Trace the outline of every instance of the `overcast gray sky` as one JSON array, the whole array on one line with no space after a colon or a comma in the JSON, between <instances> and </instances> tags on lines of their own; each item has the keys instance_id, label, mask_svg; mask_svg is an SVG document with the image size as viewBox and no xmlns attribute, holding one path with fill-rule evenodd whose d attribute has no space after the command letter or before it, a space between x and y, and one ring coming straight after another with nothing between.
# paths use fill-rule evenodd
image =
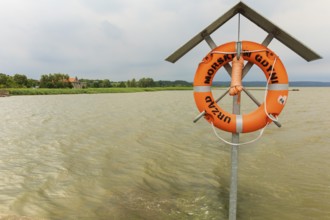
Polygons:
<instances>
[{"instance_id":1,"label":"overcast gray sky","mask_svg":"<svg viewBox=\"0 0 330 220\"><path fill-rule=\"evenodd\" d=\"M178 79L192 81L199 62L210 50L207 44L203 42L174 64L164 61L165 58L240 1L226 0L111 0L0 0L0 72L10 75L17 73L25 74L30 78L39 79L42 74L55 73L65 73L79 78L121 80L125 81L134 78L151 77L156 80L174 80ZM329 45L330 33L329 13L330 1L326 0L314 0L310 1L286 0L269 1L259 0L244 0L245 3L322 56L323 59L308 63L276 40L272 41L269 48L279 55L287 69L290 80L301 80L330 81ZM232 20L228 22L211 36L216 43L220 44L237 39L237 15ZM260 42L266 37L266 33L241 16L241 39ZM252 74L246 78L250 80L264 80L262 75Z\"/></svg>"}]
</instances>

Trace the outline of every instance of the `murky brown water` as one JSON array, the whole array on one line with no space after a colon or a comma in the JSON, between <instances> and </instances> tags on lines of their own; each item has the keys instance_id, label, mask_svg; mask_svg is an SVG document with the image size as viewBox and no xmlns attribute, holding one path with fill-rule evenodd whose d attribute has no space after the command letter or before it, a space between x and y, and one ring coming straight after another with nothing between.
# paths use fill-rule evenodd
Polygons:
<instances>
[{"instance_id":1,"label":"murky brown water","mask_svg":"<svg viewBox=\"0 0 330 220\"><path fill-rule=\"evenodd\" d=\"M226 219L228 215L228 206L230 167L230 147L222 143L215 137L209 124L202 120L196 124L191 123L197 112L193 99L192 91L166 91L162 92L119 94L32 96L0 98L0 174L0 219ZM238 219L275 219L330 219L330 106L329 88L301 88L299 92L290 92L288 103L280 118L283 125L280 129L273 125L269 126L262 138L256 143L240 148L239 162ZM255 108L254 104L243 97L242 103L245 111ZM225 98L221 105L229 109L231 104L231 98ZM242 135L241 141L253 139L257 134ZM262 101L263 91L251 91ZM230 139L230 134L220 132L225 138ZM220 95L223 90L214 91Z\"/></svg>"}]
</instances>

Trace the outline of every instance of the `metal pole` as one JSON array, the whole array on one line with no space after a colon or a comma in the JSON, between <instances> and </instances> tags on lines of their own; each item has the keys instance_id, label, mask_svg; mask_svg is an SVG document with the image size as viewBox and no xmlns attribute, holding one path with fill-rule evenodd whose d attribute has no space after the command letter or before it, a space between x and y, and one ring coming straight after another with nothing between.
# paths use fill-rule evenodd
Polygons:
<instances>
[{"instance_id":1,"label":"metal pole","mask_svg":"<svg viewBox=\"0 0 330 220\"><path fill-rule=\"evenodd\" d=\"M274 35L270 33L269 33L262 43L261 44L267 47L270 43L274 37ZM242 78L243 79L252 67L254 64L251 62L249 62L244 66Z\"/></svg>"},{"instance_id":2,"label":"metal pole","mask_svg":"<svg viewBox=\"0 0 330 220\"><path fill-rule=\"evenodd\" d=\"M229 209L229 220L236 220L237 204L237 192L238 172L238 146L232 145L231 148L231 175L230 188ZM238 103L238 99L240 95L239 93L238 95L234 96L233 99L233 114L235 114L239 115L240 113L240 104ZM232 143L239 143L239 133L232 133Z\"/></svg>"},{"instance_id":3,"label":"metal pole","mask_svg":"<svg viewBox=\"0 0 330 220\"><path fill-rule=\"evenodd\" d=\"M198 115L197 115L193 121L195 123L206 114L206 111L205 110L203 111ZM229 88L224 94L214 101L217 103L225 96L228 94L229 90Z\"/></svg>"},{"instance_id":4,"label":"metal pole","mask_svg":"<svg viewBox=\"0 0 330 220\"><path fill-rule=\"evenodd\" d=\"M206 35L205 34L204 39L207 43L211 49L213 49L217 47L216 43L214 42L212 38L208 35Z\"/></svg>"},{"instance_id":5,"label":"metal pole","mask_svg":"<svg viewBox=\"0 0 330 220\"><path fill-rule=\"evenodd\" d=\"M231 174L230 191L229 212L229 220L236 220L237 212L237 194L238 172L238 160L239 146L232 145L231 148ZM239 115L240 113L240 105L237 101L240 95L239 93L238 95L234 96L233 99L233 114ZM253 65L253 63L249 63L244 67L243 72L243 74L242 79L243 79L245 75L246 75ZM270 43L274 36L272 34L268 34L267 38L261 43L266 46ZM232 143L239 143L239 133L232 133ZM231 75L231 70L230 72L228 68L227 72Z\"/></svg>"},{"instance_id":6,"label":"metal pole","mask_svg":"<svg viewBox=\"0 0 330 220\"><path fill-rule=\"evenodd\" d=\"M247 90L243 87L243 90L250 98L257 106L260 106L261 105L259 101ZM279 127L283 126L277 121L273 121L275 125L277 125ZM271 113L270 115L272 115L274 117Z\"/></svg>"},{"instance_id":7,"label":"metal pole","mask_svg":"<svg viewBox=\"0 0 330 220\"><path fill-rule=\"evenodd\" d=\"M238 163L238 146L232 145L231 148L231 176L229 206L229 220L236 220L237 204L237 191ZM233 114L235 114L239 115L240 113L240 105L238 101L240 94L233 97ZM210 47L211 49L215 49L216 45L212 38L208 35L203 37L205 38L204 39ZM239 133L232 133L232 143L239 143ZM231 65L227 64L224 66L228 73L231 75ZM205 111L198 115L194 121L194 122L199 120L205 113ZM229 90L219 99L219 100L226 94L227 94Z\"/></svg>"}]
</instances>

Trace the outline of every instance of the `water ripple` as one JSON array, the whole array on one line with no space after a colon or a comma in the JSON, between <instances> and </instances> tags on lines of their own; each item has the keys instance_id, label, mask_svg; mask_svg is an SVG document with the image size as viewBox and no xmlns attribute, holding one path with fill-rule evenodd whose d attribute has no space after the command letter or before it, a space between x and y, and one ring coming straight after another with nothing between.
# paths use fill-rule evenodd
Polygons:
<instances>
[{"instance_id":1,"label":"water ripple","mask_svg":"<svg viewBox=\"0 0 330 220\"><path fill-rule=\"evenodd\" d=\"M162 92L148 93L12 97L0 100L0 115L2 119L0 126L1 153L0 158L1 179L0 186L0 218L9 219L208 219L226 219L228 215L228 196L230 173L230 148L215 138L208 123L202 120L195 124L191 123L197 112L190 90L180 92ZM328 174L330 165L328 157L330 151L327 145L329 138L325 133L329 133L329 119L320 116L329 113L329 108L319 108L330 101L326 91L320 99L312 99L317 89L309 88L290 94L290 99L284 112L281 116L282 128L270 126L261 140L250 146L241 147L239 164L238 217L246 219L329 219L330 178ZM225 99L221 105L228 109L231 104L231 99ZM241 135L242 141L252 139L255 134ZM221 131L221 135L230 140L230 135ZM243 110L256 108L252 103ZM262 92L257 91L256 97L262 97ZM312 106L307 100L313 100ZM247 100L243 96L242 103Z\"/></svg>"}]
</instances>

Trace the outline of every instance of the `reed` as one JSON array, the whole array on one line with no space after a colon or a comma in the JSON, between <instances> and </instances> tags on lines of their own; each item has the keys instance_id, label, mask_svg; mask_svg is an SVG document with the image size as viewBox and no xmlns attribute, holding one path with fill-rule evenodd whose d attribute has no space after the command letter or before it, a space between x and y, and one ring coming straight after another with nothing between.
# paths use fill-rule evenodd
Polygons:
<instances>
[{"instance_id":1,"label":"reed","mask_svg":"<svg viewBox=\"0 0 330 220\"><path fill-rule=\"evenodd\" d=\"M159 91L180 90L192 90L192 87L149 87L147 88L97 88L75 89L58 89L40 88L36 89L32 88L13 88L6 90L8 91L10 95L50 95L71 94L88 94L109 93L124 93L145 92Z\"/></svg>"}]
</instances>

